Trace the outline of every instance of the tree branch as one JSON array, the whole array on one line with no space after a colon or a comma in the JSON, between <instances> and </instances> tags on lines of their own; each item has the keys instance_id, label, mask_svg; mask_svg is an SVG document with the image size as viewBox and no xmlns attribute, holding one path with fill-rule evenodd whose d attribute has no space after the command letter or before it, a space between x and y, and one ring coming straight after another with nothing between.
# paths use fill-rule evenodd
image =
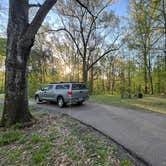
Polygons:
<instances>
[{"instance_id":1,"label":"tree branch","mask_svg":"<svg viewBox=\"0 0 166 166\"><path fill-rule=\"evenodd\" d=\"M36 14L29 26L26 32L26 35L32 35L33 38L39 29L44 19L50 10L55 4L58 1L56 0L45 0L45 1L39 9Z\"/></svg>"},{"instance_id":2,"label":"tree branch","mask_svg":"<svg viewBox=\"0 0 166 166\"><path fill-rule=\"evenodd\" d=\"M76 40L69 30L68 30L65 28L59 28L61 29L53 30L48 30L44 32L56 32L63 31L67 32L73 41L81 57L83 58L83 56L78 44L76 41Z\"/></svg>"},{"instance_id":3,"label":"tree branch","mask_svg":"<svg viewBox=\"0 0 166 166\"><path fill-rule=\"evenodd\" d=\"M88 9L88 7L79 0L75 0L76 2L88 11L88 13L94 17L93 13Z\"/></svg>"},{"instance_id":4,"label":"tree branch","mask_svg":"<svg viewBox=\"0 0 166 166\"><path fill-rule=\"evenodd\" d=\"M121 43L121 44L118 48L110 49L105 52L98 58L88 67L88 71L101 59L106 55L110 53L111 52L116 51L120 49L124 43Z\"/></svg>"},{"instance_id":5,"label":"tree branch","mask_svg":"<svg viewBox=\"0 0 166 166\"><path fill-rule=\"evenodd\" d=\"M29 4L29 8L34 7L39 7L43 6L39 3L35 4Z\"/></svg>"}]
</instances>

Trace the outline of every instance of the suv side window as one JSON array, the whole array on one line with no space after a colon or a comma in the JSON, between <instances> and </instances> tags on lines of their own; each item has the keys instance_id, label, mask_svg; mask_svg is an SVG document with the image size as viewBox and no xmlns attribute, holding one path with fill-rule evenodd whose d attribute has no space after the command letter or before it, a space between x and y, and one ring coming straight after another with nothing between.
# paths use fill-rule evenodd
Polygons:
<instances>
[{"instance_id":1,"label":"suv side window","mask_svg":"<svg viewBox=\"0 0 166 166\"><path fill-rule=\"evenodd\" d=\"M64 84L64 89L69 89L70 87L70 85L66 84L65 86Z\"/></svg>"},{"instance_id":2,"label":"suv side window","mask_svg":"<svg viewBox=\"0 0 166 166\"><path fill-rule=\"evenodd\" d=\"M63 85L58 85L57 84L56 89L63 89Z\"/></svg>"},{"instance_id":3,"label":"suv side window","mask_svg":"<svg viewBox=\"0 0 166 166\"><path fill-rule=\"evenodd\" d=\"M86 90L87 88L85 84L72 84L72 90Z\"/></svg>"},{"instance_id":4,"label":"suv side window","mask_svg":"<svg viewBox=\"0 0 166 166\"><path fill-rule=\"evenodd\" d=\"M47 90L51 90L53 87L53 85L48 85L48 86Z\"/></svg>"},{"instance_id":5,"label":"suv side window","mask_svg":"<svg viewBox=\"0 0 166 166\"><path fill-rule=\"evenodd\" d=\"M70 85L58 85L57 84L56 89L62 90L67 89L69 89Z\"/></svg>"}]
</instances>

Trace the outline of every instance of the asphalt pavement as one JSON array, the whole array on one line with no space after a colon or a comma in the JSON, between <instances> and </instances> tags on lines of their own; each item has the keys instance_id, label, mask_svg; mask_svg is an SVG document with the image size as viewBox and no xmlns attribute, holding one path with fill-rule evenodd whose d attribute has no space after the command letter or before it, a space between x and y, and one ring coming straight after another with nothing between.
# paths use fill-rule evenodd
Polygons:
<instances>
[{"instance_id":1,"label":"asphalt pavement","mask_svg":"<svg viewBox=\"0 0 166 166\"><path fill-rule=\"evenodd\" d=\"M101 131L115 140L120 144L144 160L150 164L148 165L157 166L166 166L166 115L145 111L141 111L122 108L111 106L92 103L86 103L81 106L68 106L64 108L59 108L54 104L42 103L34 106L42 110L48 111L52 113L56 113L56 111L64 113L85 123L90 125L95 128Z\"/></svg>"}]
</instances>

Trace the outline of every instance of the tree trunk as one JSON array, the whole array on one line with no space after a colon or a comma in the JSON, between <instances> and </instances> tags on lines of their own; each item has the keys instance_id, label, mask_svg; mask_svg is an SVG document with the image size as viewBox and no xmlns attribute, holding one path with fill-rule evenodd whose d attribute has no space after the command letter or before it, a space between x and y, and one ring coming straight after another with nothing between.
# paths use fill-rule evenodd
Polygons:
<instances>
[{"instance_id":1,"label":"tree trunk","mask_svg":"<svg viewBox=\"0 0 166 166\"><path fill-rule=\"evenodd\" d=\"M82 75L83 73L82 78L84 83L87 84L88 73L87 69L86 60L83 60L83 65L82 69L83 67L82 73L83 71Z\"/></svg>"},{"instance_id":2,"label":"tree trunk","mask_svg":"<svg viewBox=\"0 0 166 166\"><path fill-rule=\"evenodd\" d=\"M148 85L147 71L147 55L148 54L144 53L144 93L147 94L148 94L148 90L147 83Z\"/></svg>"},{"instance_id":3,"label":"tree trunk","mask_svg":"<svg viewBox=\"0 0 166 166\"><path fill-rule=\"evenodd\" d=\"M165 37L164 44L164 67L165 71L164 76L165 77L164 80L164 93L166 96L166 13L165 6L166 8L165 4L165 0L162 0L162 13L164 20L163 18L164 22L164 39Z\"/></svg>"},{"instance_id":4,"label":"tree trunk","mask_svg":"<svg viewBox=\"0 0 166 166\"><path fill-rule=\"evenodd\" d=\"M128 73L128 98L131 98L131 61L129 60Z\"/></svg>"},{"instance_id":5,"label":"tree trunk","mask_svg":"<svg viewBox=\"0 0 166 166\"><path fill-rule=\"evenodd\" d=\"M22 3L21 4L19 0L13 1L15 0L10 0L9 16L8 29L7 35L8 37L7 45L6 62L5 85L5 97L4 110L2 118L2 123L3 125L7 125L9 126L18 122L26 122L31 120L32 116L29 111L28 108L27 85L27 64L29 56L30 50L33 44L33 39L28 40L23 38L23 35L28 25L28 1L26 0Z\"/></svg>"},{"instance_id":6,"label":"tree trunk","mask_svg":"<svg viewBox=\"0 0 166 166\"><path fill-rule=\"evenodd\" d=\"M19 122L27 122L31 120L32 116L28 109L28 105L27 82L27 65L31 48L34 42L35 36L43 21L45 17L49 11L56 2L56 0L46 0L43 4L39 9L31 23L31 24L28 23L29 19L29 0L9 0L9 11L7 35L8 40L7 41L6 62L5 67L6 65L5 82L5 98L4 109L2 117L2 125L7 125L9 126Z\"/></svg>"},{"instance_id":7,"label":"tree trunk","mask_svg":"<svg viewBox=\"0 0 166 166\"><path fill-rule=\"evenodd\" d=\"M6 69L5 91L5 99L3 116L2 120L3 124L9 126L18 122L26 122L30 121L32 117L28 109L27 81L27 75L26 64L27 62L20 63L20 66L17 65L10 62L13 60L14 63L15 59L13 55L14 55L14 50L9 54L13 56L11 58L6 60L6 63L8 67ZM17 54L25 55L30 51L26 50L21 50L21 48L18 49L16 49L17 51L16 57L17 56L19 56Z\"/></svg>"},{"instance_id":8,"label":"tree trunk","mask_svg":"<svg viewBox=\"0 0 166 166\"><path fill-rule=\"evenodd\" d=\"M90 74L89 87L90 93L92 96L93 93L93 89L94 79L94 75L93 68L94 70L93 66L90 70Z\"/></svg>"},{"instance_id":9,"label":"tree trunk","mask_svg":"<svg viewBox=\"0 0 166 166\"><path fill-rule=\"evenodd\" d=\"M150 54L149 52L148 66L149 82L150 81L151 95L155 94L154 93L153 86L153 81L152 72L151 59Z\"/></svg>"}]
</instances>

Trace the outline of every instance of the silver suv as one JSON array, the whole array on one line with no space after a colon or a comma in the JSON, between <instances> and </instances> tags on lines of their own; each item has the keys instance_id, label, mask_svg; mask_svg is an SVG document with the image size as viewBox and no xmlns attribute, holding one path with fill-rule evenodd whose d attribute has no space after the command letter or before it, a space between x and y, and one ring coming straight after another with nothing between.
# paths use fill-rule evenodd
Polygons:
<instances>
[{"instance_id":1,"label":"silver suv","mask_svg":"<svg viewBox=\"0 0 166 166\"><path fill-rule=\"evenodd\" d=\"M36 103L39 103L43 101L48 101L57 102L58 106L62 108L65 104L70 103L70 104L75 103L81 104L89 98L89 92L85 84L83 83L65 82L67 83L51 83L47 85L46 86L39 90L35 93L35 97Z\"/></svg>"}]
</instances>

